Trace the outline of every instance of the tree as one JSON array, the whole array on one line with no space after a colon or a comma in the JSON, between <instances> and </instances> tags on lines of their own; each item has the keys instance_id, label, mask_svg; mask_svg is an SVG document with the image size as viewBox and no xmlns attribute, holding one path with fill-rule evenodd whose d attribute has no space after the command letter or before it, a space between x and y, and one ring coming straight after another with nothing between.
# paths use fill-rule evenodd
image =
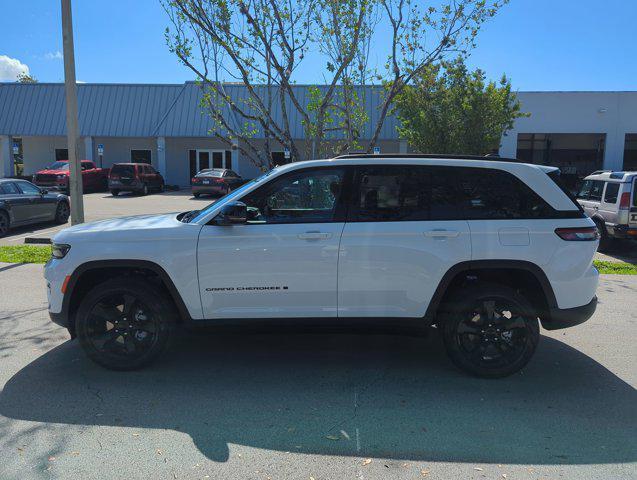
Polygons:
<instances>
[{"instance_id":1,"label":"tree","mask_svg":"<svg viewBox=\"0 0 637 480\"><path fill-rule=\"evenodd\" d=\"M24 72L23 72L18 75L16 82L19 83L37 83L37 79L33 76L28 73Z\"/></svg>"},{"instance_id":2,"label":"tree","mask_svg":"<svg viewBox=\"0 0 637 480\"><path fill-rule=\"evenodd\" d=\"M479 69L469 73L463 59L456 60L427 68L419 74L413 86L407 86L397 98L396 107L401 125L398 130L401 137L407 140L412 147L423 153L462 154L486 155L499 148L502 135L512 128L515 119L528 115L520 111L520 103L512 90L510 81L503 75L499 83L487 82L485 73Z\"/></svg>"},{"instance_id":3,"label":"tree","mask_svg":"<svg viewBox=\"0 0 637 480\"><path fill-rule=\"evenodd\" d=\"M377 142L385 119L395 98L418 73L452 53L466 54L473 45L481 24L509 0L439 0L436 6L425 7L417 0L161 0L170 21L170 27L166 29L166 40L170 50L194 73L203 91L202 106L214 122L209 132L230 146L234 146L262 169L270 168L270 149L275 145L289 148L292 160L330 155L361 147L370 151ZM365 107L365 86L372 79L381 83L378 90L382 97L377 118L368 136L372 138L365 146L359 145L369 118ZM375 36L375 28L382 21L391 26L389 58L381 68L370 64L370 51L377 41L387 42ZM313 70L325 85L318 87L297 87L295 77L302 65ZM247 94L239 97L228 82L239 82ZM295 132L300 124L305 132L305 141L301 142ZM265 139L265 149L255 139L259 132Z\"/></svg>"}]
</instances>

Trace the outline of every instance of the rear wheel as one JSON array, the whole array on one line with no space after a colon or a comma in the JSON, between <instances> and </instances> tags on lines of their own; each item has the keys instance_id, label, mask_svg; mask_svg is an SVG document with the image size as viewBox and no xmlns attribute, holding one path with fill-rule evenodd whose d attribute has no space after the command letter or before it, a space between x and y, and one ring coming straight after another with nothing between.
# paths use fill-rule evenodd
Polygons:
<instances>
[{"instance_id":1,"label":"rear wheel","mask_svg":"<svg viewBox=\"0 0 637 480\"><path fill-rule=\"evenodd\" d=\"M62 201L58 203L56 209L55 218L55 222L59 224L63 224L67 223L70 213L70 207L66 201Z\"/></svg>"},{"instance_id":2,"label":"rear wheel","mask_svg":"<svg viewBox=\"0 0 637 480\"><path fill-rule=\"evenodd\" d=\"M5 212L0 211L0 237L2 237L7 234L10 224L10 220L8 214Z\"/></svg>"},{"instance_id":3,"label":"rear wheel","mask_svg":"<svg viewBox=\"0 0 637 480\"><path fill-rule=\"evenodd\" d=\"M140 192L140 194L144 196L148 195L149 191L148 186L145 184L144 184Z\"/></svg>"},{"instance_id":4,"label":"rear wheel","mask_svg":"<svg viewBox=\"0 0 637 480\"><path fill-rule=\"evenodd\" d=\"M481 377L494 378L510 375L522 369L532 357L539 341L539 328L537 314L529 302L515 290L505 286L494 284L488 284L466 290L445 302L440 317L445 347L453 363L464 371Z\"/></svg>"},{"instance_id":5,"label":"rear wheel","mask_svg":"<svg viewBox=\"0 0 637 480\"><path fill-rule=\"evenodd\" d=\"M600 233L600 238L598 247L598 251L602 252L606 252L612 248L614 241L614 239L609 235L605 225L602 221L595 219L595 223Z\"/></svg>"},{"instance_id":6,"label":"rear wheel","mask_svg":"<svg viewBox=\"0 0 637 480\"><path fill-rule=\"evenodd\" d=\"M165 348L172 333L177 315L173 306L158 289L148 284L146 279L121 277L104 282L94 287L83 300L77 312L75 326L79 341L89 358L105 368L116 370L131 370L140 368L150 363L158 357Z\"/></svg>"},{"instance_id":7,"label":"rear wheel","mask_svg":"<svg viewBox=\"0 0 637 480\"><path fill-rule=\"evenodd\" d=\"M195 193L192 195L196 198L198 198L202 195L199 193Z\"/></svg>"},{"instance_id":8,"label":"rear wheel","mask_svg":"<svg viewBox=\"0 0 637 480\"><path fill-rule=\"evenodd\" d=\"M118 196L120 192L121 191L117 190L113 189L114 190L110 190L111 195L114 196Z\"/></svg>"}]
</instances>

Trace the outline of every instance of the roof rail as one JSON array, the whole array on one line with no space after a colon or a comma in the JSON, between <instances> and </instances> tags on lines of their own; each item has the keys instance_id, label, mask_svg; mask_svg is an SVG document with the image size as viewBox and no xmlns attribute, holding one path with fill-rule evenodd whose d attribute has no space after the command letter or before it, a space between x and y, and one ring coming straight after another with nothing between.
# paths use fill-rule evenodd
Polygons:
<instances>
[{"instance_id":1,"label":"roof rail","mask_svg":"<svg viewBox=\"0 0 637 480\"><path fill-rule=\"evenodd\" d=\"M603 173L611 173L614 171L612 170L597 170L588 175L595 175Z\"/></svg>"},{"instance_id":2,"label":"roof rail","mask_svg":"<svg viewBox=\"0 0 637 480\"><path fill-rule=\"evenodd\" d=\"M514 162L520 162L517 159L501 157L490 154L484 156L474 155L442 154L427 154L405 153L382 153L378 154L368 153L349 153L333 157L337 159L376 158L392 158L435 159L450 159L473 160L490 160Z\"/></svg>"}]
</instances>

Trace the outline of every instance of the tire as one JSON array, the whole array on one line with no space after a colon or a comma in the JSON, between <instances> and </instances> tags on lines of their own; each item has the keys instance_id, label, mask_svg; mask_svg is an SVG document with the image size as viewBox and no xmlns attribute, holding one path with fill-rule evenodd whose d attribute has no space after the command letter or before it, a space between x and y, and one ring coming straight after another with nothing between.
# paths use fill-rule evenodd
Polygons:
<instances>
[{"instance_id":1,"label":"tire","mask_svg":"<svg viewBox=\"0 0 637 480\"><path fill-rule=\"evenodd\" d=\"M120 191L118 190L110 190L111 195L115 197L119 195Z\"/></svg>"},{"instance_id":2,"label":"tire","mask_svg":"<svg viewBox=\"0 0 637 480\"><path fill-rule=\"evenodd\" d=\"M9 216L6 212L0 211L0 238L4 236L8 233L10 226L10 220Z\"/></svg>"},{"instance_id":3,"label":"tire","mask_svg":"<svg viewBox=\"0 0 637 480\"><path fill-rule=\"evenodd\" d=\"M165 184L162 182L159 187L158 191L160 192L158 193L163 193L165 190Z\"/></svg>"},{"instance_id":4,"label":"tire","mask_svg":"<svg viewBox=\"0 0 637 480\"><path fill-rule=\"evenodd\" d=\"M193 194L194 198L198 198L202 195L199 193L195 193Z\"/></svg>"},{"instance_id":5,"label":"tire","mask_svg":"<svg viewBox=\"0 0 637 480\"><path fill-rule=\"evenodd\" d=\"M603 253L609 251L612 247L614 243L614 239L609 235L604 223L596 218L595 223L600 233L600 238L598 247L598 251Z\"/></svg>"},{"instance_id":6,"label":"tire","mask_svg":"<svg viewBox=\"0 0 637 480\"><path fill-rule=\"evenodd\" d=\"M57 204L54 220L56 224L63 224L67 223L70 215L70 206L66 201L62 201Z\"/></svg>"},{"instance_id":7,"label":"tire","mask_svg":"<svg viewBox=\"0 0 637 480\"><path fill-rule=\"evenodd\" d=\"M76 314L75 327L80 344L88 357L96 363L108 369L117 370L135 370L150 364L164 351L173 333L177 315L174 305L159 289L149 284L148 279L137 277L121 277L112 279L93 287L83 299Z\"/></svg>"},{"instance_id":8,"label":"tire","mask_svg":"<svg viewBox=\"0 0 637 480\"><path fill-rule=\"evenodd\" d=\"M145 196L147 196L149 194L149 190L147 185L145 183L142 187L142 189L140 191L140 195Z\"/></svg>"},{"instance_id":9,"label":"tire","mask_svg":"<svg viewBox=\"0 0 637 480\"><path fill-rule=\"evenodd\" d=\"M463 371L484 378L496 378L508 376L519 371L529 362L535 351L540 337L537 313L528 300L512 288L496 284L486 284L462 290L446 301L439 316L439 321L446 350L453 363Z\"/></svg>"}]
</instances>

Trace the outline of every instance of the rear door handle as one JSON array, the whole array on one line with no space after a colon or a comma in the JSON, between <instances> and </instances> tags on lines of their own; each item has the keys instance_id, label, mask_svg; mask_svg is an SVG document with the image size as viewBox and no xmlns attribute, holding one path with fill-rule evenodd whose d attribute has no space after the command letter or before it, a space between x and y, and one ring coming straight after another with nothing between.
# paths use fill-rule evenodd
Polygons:
<instances>
[{"instance_id":1,"label":"rear door handle","mask_svg":"<svg viewBox=\"0 0 637 480\"><path fill-rule=\"evenodd\" d=\"M441 238L453 238L459 236L460 232L458 231L439 229L435 229L433 230L425 231L424 234L426 237Z\"/></svg>"},{"instance_id":2,"label":"rear door handle","mask_svg":"<svg viewBox=\"0 0 637 480\"><path fill-rule=\"evenodd\" d=\"M301 239L308 240L325 239L329 239L332 235L331 233L321 232L307 232L299 234L298 233L298 238Z\"/></svg>"}]
</instances>

